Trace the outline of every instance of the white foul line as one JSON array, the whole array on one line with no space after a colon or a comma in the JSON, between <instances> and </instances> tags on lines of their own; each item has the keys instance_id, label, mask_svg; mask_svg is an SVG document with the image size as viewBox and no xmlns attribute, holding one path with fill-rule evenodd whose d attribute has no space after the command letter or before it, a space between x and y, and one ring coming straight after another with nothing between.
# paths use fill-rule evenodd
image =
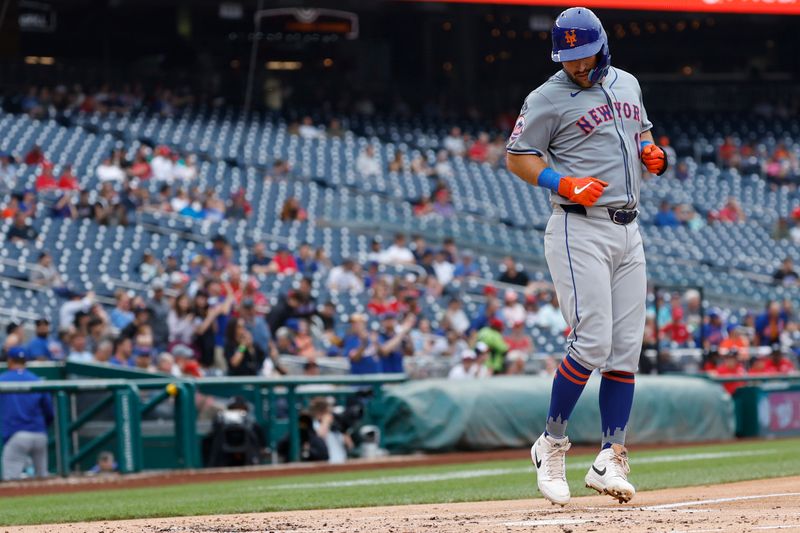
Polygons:
<instances>
[{"instance_id":1,"label":"white foul line","mask_svg":"<svg viewBox=\"0 0 800 533\"><path fill-rule=\"evenodd\" d=\"M633 509L650 510L657 510L678 508L683 507L696 506L719 503L760 499L783 497L800 496L800 492L794 492L792 493L780 493L757 495L722 498L685 502L638 507Z\"/></svg>"},{"instance_id":2,"label":"white foul line","mask_svg":"<svg viewBox=\"0 0 800 533\"><path fill-rule=\"evenodd\" d=\"M363 478L359 479L268 485L259 488L262 490L297 490L367 486L420 483L497 476L533 472L533 466L525 467L485 469L425 474L387 476L376 478ZM673 462L680 462L770 454L777 453L773 450L766 450L760 451L751 451L700 453L694 454L647 457L631 460L632 465ZM568 470L581 470L589 468L589 464L579 463L567 465Z\"/></svg>"}]
</instances>

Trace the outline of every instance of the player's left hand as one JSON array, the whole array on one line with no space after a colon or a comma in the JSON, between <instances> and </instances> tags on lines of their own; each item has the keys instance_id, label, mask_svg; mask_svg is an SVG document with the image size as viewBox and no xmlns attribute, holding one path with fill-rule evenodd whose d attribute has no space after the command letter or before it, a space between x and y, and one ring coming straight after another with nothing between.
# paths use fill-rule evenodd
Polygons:
<instances>
[{"instance_id":1,"label":"player's left hand","mask_svg":"<svg viewBox=\"0 0 800 533\"><path fill-rule=\"evenodd\" d=\"M667 160L665 152L659 147L654 144L649 144L642 149L641 158L642 161L650 173L658 175L662 175L667 170Z\"/></svg>"}]
</instances>

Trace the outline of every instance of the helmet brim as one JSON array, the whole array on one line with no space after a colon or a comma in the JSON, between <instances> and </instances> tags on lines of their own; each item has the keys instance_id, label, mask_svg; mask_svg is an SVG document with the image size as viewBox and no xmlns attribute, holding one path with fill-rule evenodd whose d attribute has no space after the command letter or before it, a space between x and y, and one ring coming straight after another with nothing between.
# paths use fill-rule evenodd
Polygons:
<instances>
[{"instance_id":1,"label":"helmet brim","mask_svg":"<svg viewBox=\"0 0 800 533\"><path fill-rule=\"evenodd\" d=\"M551 58L553 62L561 62L578 60L594 56L600 51L604 43L602 39L600 39L595 42L585 44L574 48L564 49L557 52L551 52Z\"/></svg>"}]
</instances>

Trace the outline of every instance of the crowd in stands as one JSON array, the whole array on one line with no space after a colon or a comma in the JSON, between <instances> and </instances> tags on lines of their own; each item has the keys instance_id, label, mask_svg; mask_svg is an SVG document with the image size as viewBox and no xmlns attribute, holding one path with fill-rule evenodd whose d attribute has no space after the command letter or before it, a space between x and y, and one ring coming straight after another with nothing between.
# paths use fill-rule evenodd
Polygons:
<instances>
[{"instance_id":1,"label":"crowd in stands","mask_svg":"<svg viewBox=\"0 0 800 533\"><path fill-rule=\"evenodd\" d=\"M717 307L704 311L699 290L691 289L682 294L658 293L648 310L640 369L641 373L660 372L678 372L687 370L676 353L689 348L701 349L703 356L695 370L717 375L761 375L797 373L800 350L800 324L791 301L769 301L761 312L727 313ZM726 388L731 392L742 383L734 385L727 384ZM645 356L647 352L656 354L654 360ZM792 263L784 263L783 273Z\"/></svg>"}]
</instances>

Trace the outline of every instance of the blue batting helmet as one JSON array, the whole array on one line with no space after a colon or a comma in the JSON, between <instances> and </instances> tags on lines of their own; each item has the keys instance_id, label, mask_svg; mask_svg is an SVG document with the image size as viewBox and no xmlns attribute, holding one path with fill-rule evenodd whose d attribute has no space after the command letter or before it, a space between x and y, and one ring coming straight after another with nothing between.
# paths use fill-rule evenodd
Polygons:
<instances>
[{"instance_id":1,"label":"blue batting helmet","mask_svg":"<svg viewBox=\"0 0 800 533\"><path fill-rule=\"evenodd\" d=\"M589 73L589 81L595 83L600 80L607 74L610 63L610 55L607 36L599 19L592 11L584 7L573 7L564 11L556 18L552 30L552 50L551 59L555 62L560 62L576 60L598 55L598 65Z\"/></svg>"}]
</instances>

